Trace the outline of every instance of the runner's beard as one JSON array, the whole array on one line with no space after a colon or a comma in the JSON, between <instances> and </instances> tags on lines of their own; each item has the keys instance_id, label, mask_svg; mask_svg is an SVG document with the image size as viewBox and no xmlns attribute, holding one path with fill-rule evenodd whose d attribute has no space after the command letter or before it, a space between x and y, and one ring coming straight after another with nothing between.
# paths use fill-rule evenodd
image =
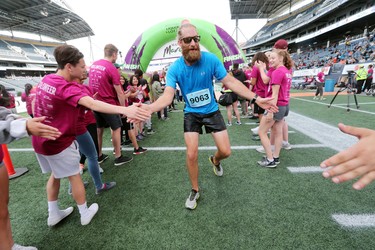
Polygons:
<instances>
[{"instance_id":1,"label":"runner's beard","mask_svg":"<svg viewBox=\"0 0 375 250\"><path fill-rule=\"evenodd\" d=\"M200 59L201 56L199 44L198 46L197 44L196 49L192 49L188 47L182 49L182 53L184 57L184 58L188 63L192 64L196 62Z\"/></svg>"}]
</instances>

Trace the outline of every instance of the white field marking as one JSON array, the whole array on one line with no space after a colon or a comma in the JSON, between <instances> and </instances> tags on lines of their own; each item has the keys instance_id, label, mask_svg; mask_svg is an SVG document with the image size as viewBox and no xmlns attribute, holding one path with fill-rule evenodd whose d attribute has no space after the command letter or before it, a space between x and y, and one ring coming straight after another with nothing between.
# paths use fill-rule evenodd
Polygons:
<instances>
[{"instance_id":1,"label":"white field marking","mask_svg":"<svg viewBox=\"0 0 375 250\"><path fill-rule=\"evenodd\" d=\"M147 147L148 152L149 151L185 151L187 147ZM322 148L326 147L325 145L321 144L300 144L296 145L292 145L294 149L295 148ZM259 145L253 145L251 146L231 146L232 151L233 150L244 150L255 149L259 147ZM19 148L15 149L7 149L11 152L32 152L35 150L32 148ZM202 146L198 148L201 151L217 150L216 146ZM122 147L122 151L134 151L133 147ZM105 151L113 151L113 147L106 147L101 150Z\"/></svg>"},{"instance_id":2,"label":"white field marking","mask_svg":"<svg viewBox=\"0 0 375 250\"><path fill-rule=\"evenodd\" d=\"M305 116L298 114L294 112L289 112L287 119L289 127L291 127L296 130L308 136L313 139L318 141L328 147L337 151L341 151L349 147L358 141L358 139L352 136L342 133L338 128Z\"/></svg>"},{"instance_id":3,"label":"white field marking","mask_svg":"<svg viewBox=\"0 0 375 250\"><path fill-rule=\"evenodd\" d=\"M332 217L336 222L345 227L351 227L355 228L362 227L375 227L375 214L360 214L356 215L346 214L333 214Z\"/></svg>"},{"instance_id":4,"label":"white field marking","mask_svg":"<svg viewBox=\"0 0 375 250\"><path fill-rule=\"evenodd\" d=\"M359 106L366 105L371 105L375 104L375 102L368 102L364 103L359 103L358 102ZM344 106L345 105L346 107L347 103L341 103L343 104L339 103L341 104L334 104L336 105L340 106L338 105Z\"/></svg>"},{"instance_id":5,"label":"white field marking","mask_svg":"<svg viewBox=\"0 0 375 250\"><path fill-rule=\"evenodd\" d=\"M350 109L351 111L364 113L369 114L375 115L375 112L366 111L358 109L356 109L354 99L352 103L351 101ZM321 102L305 99L301 98L291 97L291 98L303 101L308 102L314 103L327 106L328 109L329 102ZM331 107L335 107L343 109L347 109L347 107L340 106L333 104L332 103Z\"/></svg>"},{"instance_id":6,"label":"white field marking","mask_svg":"<svg viewBox=\"0 0 375 250\"><path fill-rule=\"evenodd\" d=\"M287 167L288 170L292 173L320 173L324 171L321 167L313 166L306 166L302 167Z\"/></svg>"},{"instance_id":7,"label":"white field marking","mask_svg":"<svg viewBox=\"0 0 375 250\"><path fill-rule=\"evenodd\" d=\"M259 123L253 122L247 122L242 124L249 125L258 125L259 127Z\"/></svg>"}]
</instances>

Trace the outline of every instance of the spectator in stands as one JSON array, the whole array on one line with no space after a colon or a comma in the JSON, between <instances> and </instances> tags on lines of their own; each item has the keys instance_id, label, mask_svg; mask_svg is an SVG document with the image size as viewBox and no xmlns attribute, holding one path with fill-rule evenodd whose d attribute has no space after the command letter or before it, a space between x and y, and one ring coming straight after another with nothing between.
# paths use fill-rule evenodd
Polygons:
<instances>
[{"instance_id":1,"label":"spectator in stands","mask_svg":"<svg viewBox=\"0 0 375 250\"><path fill-rule=\"evenodd\" d=\"M0 144L7 144L16 139L26 137L30 135L43 137L53 141L62 134L57 129L41 123L46 117L41 117L30 119L24 119L14 115L11 111L3 107L9 105L9 99L5 97L0 99ZM11 228L10 218L8 209L9 197L9 178L7 170L3 162L3 151L1 146L0 149L0 249L20 250L35 250L38 248L32 247L25 247L14 243Z\"/></svg>"},{"instance_id":2,"label":"spectator in stands","mask_svg":"<svg viewBox=\"0 0 375 250\"><path fill-rule=\"evenodd\" d=\"M317 74L316 79L316 83L317 89L315 95L313 99L315 100L320 99L320 100L324 100L327 99L323 97L323 88L325 80L324 69L323 67L320 72ZM318 96L319 94L319 98Z\"/></svg>"},{"instance_id":3,"label":"spectator in stands","mask_svg":"<svg viewBox=\"0 0 375 250\"><path fill-rule=\"evenodd\" d=\"M27 112L30 116L31 117L33 118L33 115L32 104L35 98L35 89L31 84L27 83L26 85L25 83L25 90L22 94L21 97L21 101L26 102L26 106Z\"/></svg>"},{"instance_id":4,"label":"spectator in stands","mask_svg":"<svg viewBox=\"0 0 375 250\"><path fill-rule=\"evenodd\" d=\"M363 85L367 78L367 72L363 64L359 65L359 69L355 72L356 76L356 82L357 94L361 94Z\"/></svg>"},{"instance_id":5,"label":"spectator in stands","mask_svg":"<svg viewBox=\"0 0 375 250\"><path fill-rule=\"evenodd\" d=\"M57 73L46 75L37 87L34 113L35 117L46 116L45 123L55 127L61 131L62 135L56 140L49 140L38 137L32 137L32 144L38 161L43 173L51 173L46 187L48 204L48 217L47 222L48 226L54 226L73 212L73 206L61 211L58 205L58 199L61 178L68 178L72 186L72 193L78 207L81 217L81 224L86 225L90 223L92 219L98 211L98 206L95 202L89 207L87 207L86 196L84 186L80 175L79 162L80 157L76 140L75 141L77 120L79 110L78 105L103 113L115 113L125 115L131 120L144 120L149 118L150 114L137 106L129 107L123 107L116 105L111 105L101 101L95 100L82 90L82 86L72 81L77 78L81 78L86 69L82 53L73 46L67 45L62 45L55 48L54 54L58 67Z\"/></svg>"},{"instance_id":6,"label":"spectator in stands","mask_svg":"<svg viewBox=\"0 0 375 250\"><path fill-rule=\"evenodd\" d=\"M125 97L120 80L120 76L119 72L113 64L116 62L118 55L118 49L112 44L107 44L104 49L104 58L93 63L90 68L89 75L89 85L96 94L96 99L113 105L121 106L125 106ZM97 123L98 131L99 156L98 160L100 164L108 158L108 155L102 153L104 128L109 125L112 131L112 143L115 150L115 156L114 165L117 166L127 163L134 159L131 157L123 156L121 150L121 129L122 125L121 118L118 114L104 114L96 111L94 112Z\"/></svg>"},{"instance_id":7,"label":"spectator in stands","mask_svg":"<svg viewBox=\"0 0 375 250\"><path fill-rule=\"evenodd\" d=\"M371 86L373 79L373 65L371 64L368 65L367 77L366 82L364 88L364 92L368 93L371 87Z\"/></svg>"}]
</instances>

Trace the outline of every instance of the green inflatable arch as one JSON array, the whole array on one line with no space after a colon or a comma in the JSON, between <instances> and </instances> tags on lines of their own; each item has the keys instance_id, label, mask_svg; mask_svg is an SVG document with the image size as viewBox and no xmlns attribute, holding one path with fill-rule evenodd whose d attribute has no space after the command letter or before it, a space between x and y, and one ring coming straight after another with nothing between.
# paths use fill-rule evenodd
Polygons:
<instances>
[{"instance_id":1,"label":"green inflatable arch","mask_svg":"<svg viewBox=\"0 0 375 250\"><path fill-rule=\"evenodd\" d=\"M149 64L155 54L162 46L171 41L176 40L178 29L181 23L186 18L177 18L165 21L154 26L144 32L138 37L129 50L125 58L124 69L131 70L140 69L145 73ZM225 31L216 25L199 19L189 19L190 22L197 27L198 32L201 37L201 44L209 51L216 55L223 63L227 71L233 63L237 63L242 64L246 61L245 56L242 51L232 37Z\"/></svg>"}]
</instances>

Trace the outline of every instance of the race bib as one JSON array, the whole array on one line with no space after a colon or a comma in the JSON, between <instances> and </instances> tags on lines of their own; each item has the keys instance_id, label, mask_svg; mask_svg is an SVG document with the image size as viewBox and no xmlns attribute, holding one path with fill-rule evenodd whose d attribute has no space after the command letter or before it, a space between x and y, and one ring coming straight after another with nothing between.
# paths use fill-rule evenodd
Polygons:
<instances>
[{"instance_id":1,"label":"race bib","mask_svg":"<svg viewBox=\"0 0 375 250\"><path fill-rule=\"evenodd\" d=\"M206 89L202 90L187 94L187 96L188 102L190 107L200 107L209 104L211 101L211 96L209 90L210 89Z\"/></svg>"}]
</instances>

